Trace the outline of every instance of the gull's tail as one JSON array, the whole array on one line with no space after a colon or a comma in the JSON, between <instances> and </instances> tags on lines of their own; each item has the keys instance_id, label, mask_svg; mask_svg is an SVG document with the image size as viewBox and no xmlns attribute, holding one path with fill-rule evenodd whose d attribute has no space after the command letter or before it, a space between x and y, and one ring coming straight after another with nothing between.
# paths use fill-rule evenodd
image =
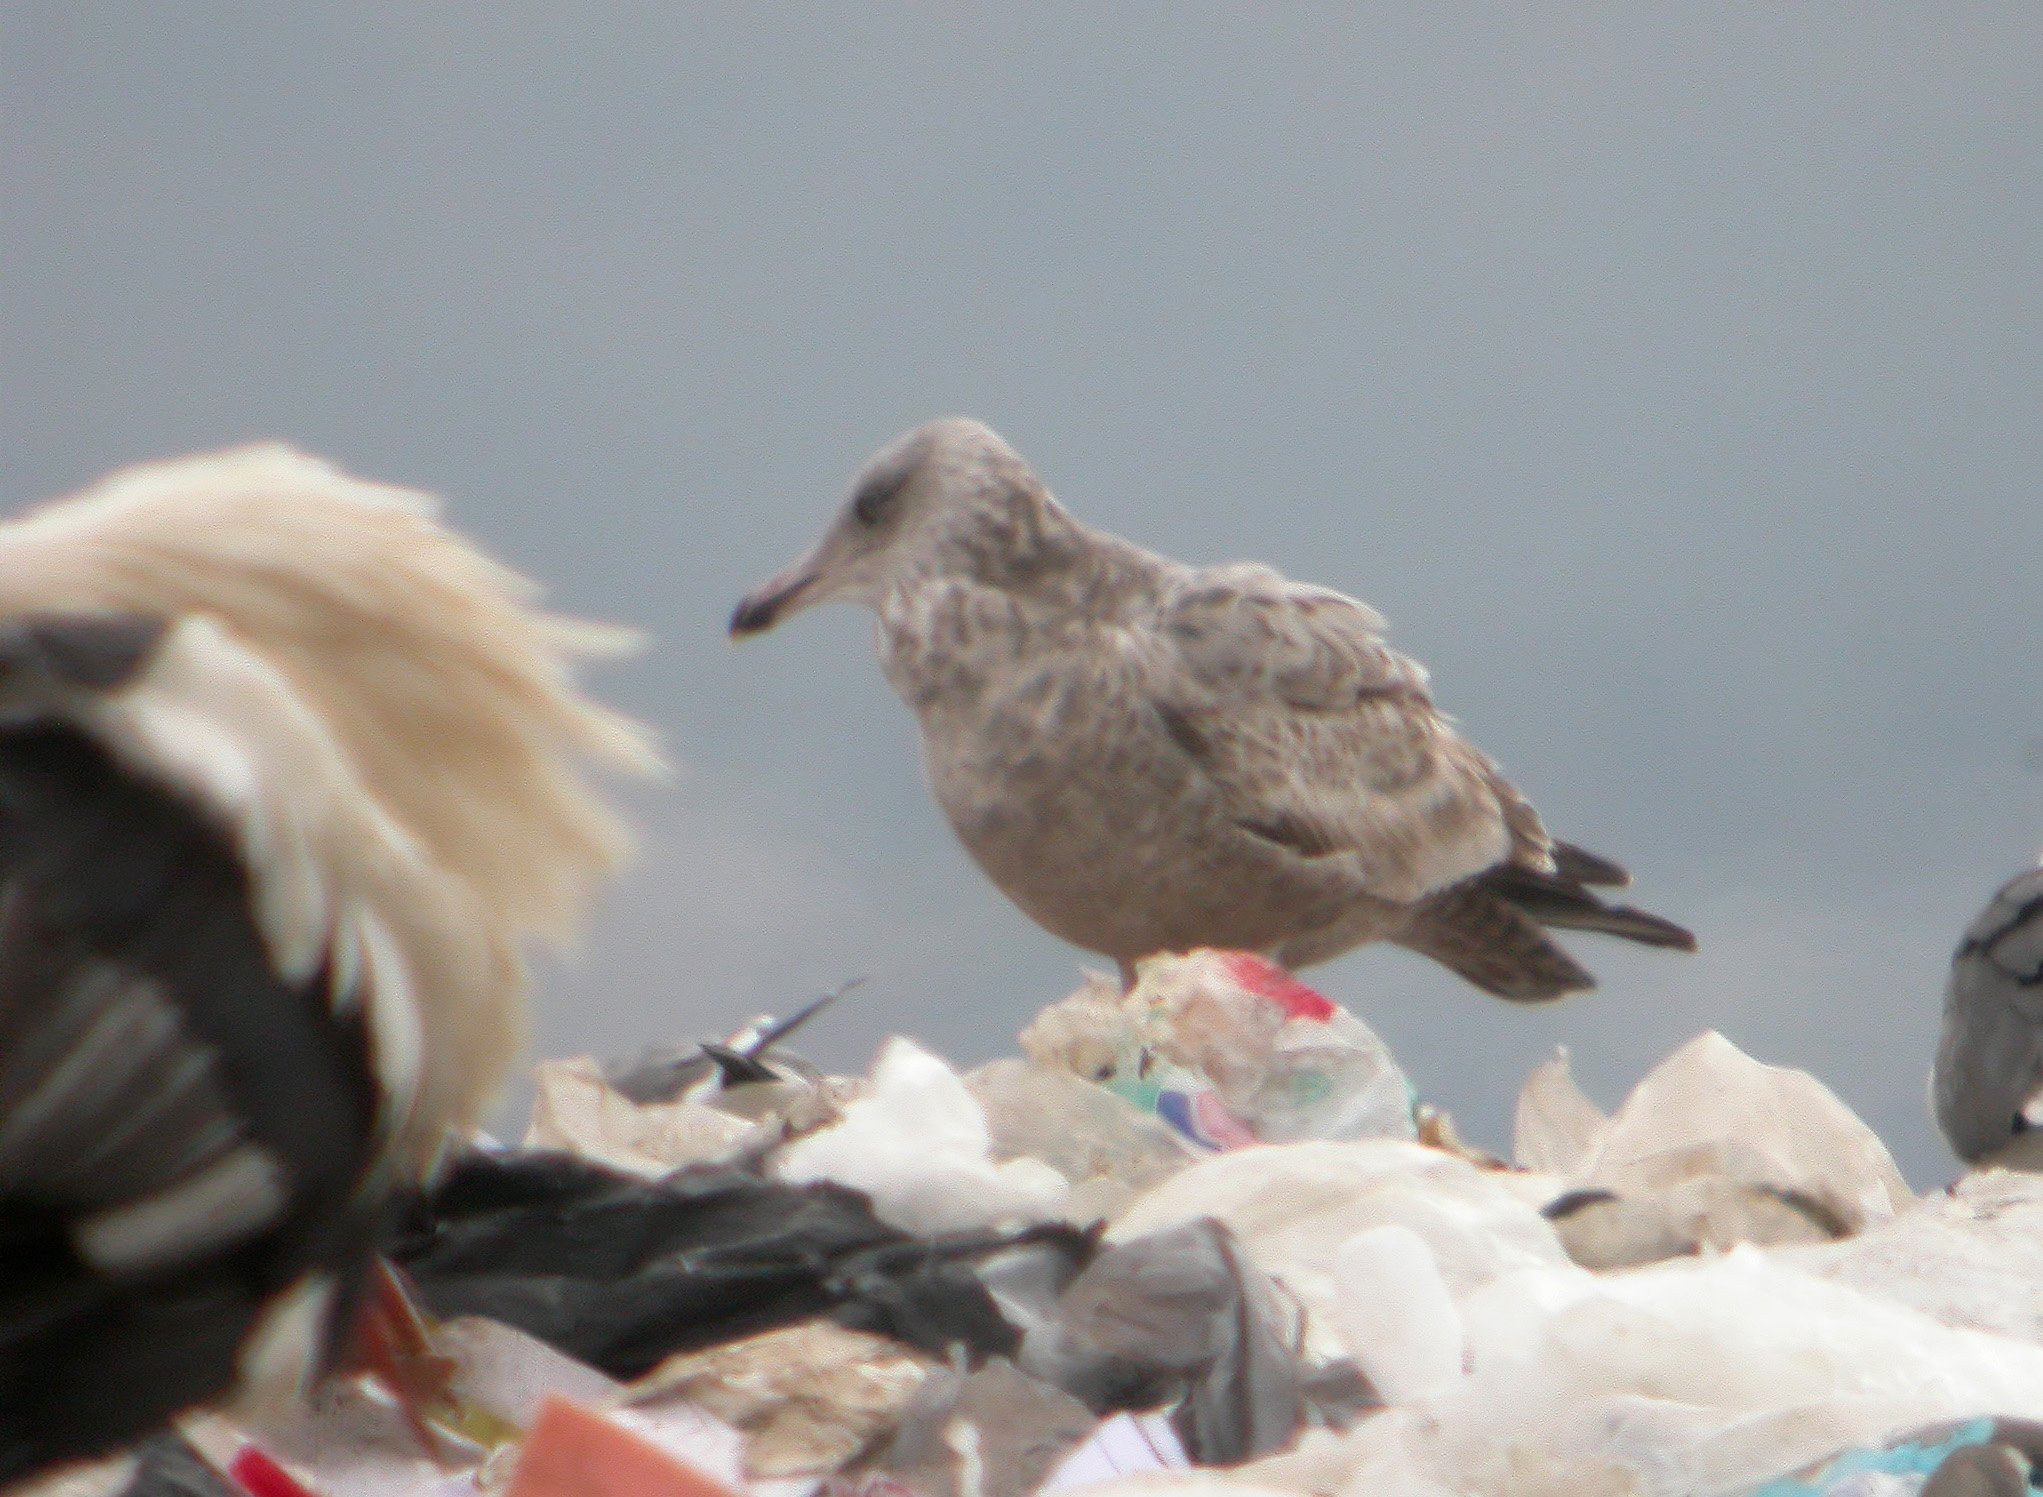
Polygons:
<instances>
[{"instance_id":1,"label":"gull's tail","mask_svg":"<svg viewBox=\"0 0 2043 1497\"><path fill-rule=\"evenodd\" d=\"M1488 993L1514 1001L1539 1002L1595 987L1594 977L1547 935L1543 927L1600 932L1659 947L1693 952L1697 940L1685 927L1632 907L1606 903L1593 888L1625 885L1629 877L1620 866L1567 844L1555 844L1556 871L1544 874L1514 864L1497 867L1429 898L1418 909L1396 942L1442 963Z\"/></svg>"}]
</instances>

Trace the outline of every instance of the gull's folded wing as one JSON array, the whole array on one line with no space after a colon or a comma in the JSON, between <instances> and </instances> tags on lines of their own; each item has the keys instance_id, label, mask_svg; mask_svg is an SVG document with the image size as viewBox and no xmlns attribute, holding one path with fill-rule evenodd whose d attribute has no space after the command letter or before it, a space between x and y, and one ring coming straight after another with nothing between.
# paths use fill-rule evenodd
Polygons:
<instances>
[{"instance_id":1,"label":"gull's folded wing","mask_svg":"<svg viewBox=\"0 0 2043 1497\"><path fill-rule=\"evenodd\" d=\"M1397 902L1412 902L1514 856L1520 847L1537 862L1548 844L1536 816L1483 755L1459 736L1431 703L1423 668L1385 643L1381 618L1366 606L1332 591L1291 583L1264 566L1236 565L1195 571L1162 605L1155 625L1161 664L1155 701L1168 729L1238 807L1238 823L1307 857L1348 854L1358 859L1372 893Z\"/></svg>"}]
</instances>

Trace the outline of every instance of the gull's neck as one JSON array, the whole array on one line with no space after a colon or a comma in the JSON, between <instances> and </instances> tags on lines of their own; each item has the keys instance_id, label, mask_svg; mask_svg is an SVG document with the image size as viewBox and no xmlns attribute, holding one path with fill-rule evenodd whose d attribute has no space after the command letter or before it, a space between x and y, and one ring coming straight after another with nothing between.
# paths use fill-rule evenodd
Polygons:
<instances>
[{"instance_id":1,"label":"gull's neck","mask_svg":"<svg viewBox=\"0 0 2043 1497\"><path fill-rule=\"evenodd\" d=\"M997 519L988 520L946 546L938 565L927 574L927 580L966 583L997 590L1025 609L1108 618L1154 596L1173 564L1124 539L1083 524L1039 486L1008 507Z\"/></svg>"},{"instance_id":2,"label":"gull's neck","mask_svg":"<svg viewBox=\"0 0 2043 1497\"><path fill-rule=\"evenodd\" d=\"M1044 493L1023 513L1011 510L998 525L978 527L969 545L955 542L929 566L898 577L878 603L878 640L885 673L902 697L919 711L971 702L986 683L987 673L1041 649L1071 649L1096 630L1121 625L1154 608L1178 566L1116 536L1084 526Z\"/></svg>"}]
</instances>

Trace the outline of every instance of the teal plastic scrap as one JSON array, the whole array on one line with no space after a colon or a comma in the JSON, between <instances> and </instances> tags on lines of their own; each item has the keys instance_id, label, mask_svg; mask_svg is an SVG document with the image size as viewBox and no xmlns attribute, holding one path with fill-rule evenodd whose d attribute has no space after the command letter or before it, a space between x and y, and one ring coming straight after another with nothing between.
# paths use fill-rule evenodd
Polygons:
<instances>
[{"instance_id":1,"label":"teal plastic scrap","mask_svg":"<svg viewBox=\"0 0 2043 1497\"><path fill-rule=\"evenodd\" d=\"M1780 1479L1754 1491L1750 1497L1913 1497L1947 1457L1961 1448L1993 1441L1998 1426L1993 1418L1979 1418L1959 1427L1935 1443L1908 1440L1878 1449L1849 1451L1830 1460L1814 1471Z\"/></svg>"}]
</instances>

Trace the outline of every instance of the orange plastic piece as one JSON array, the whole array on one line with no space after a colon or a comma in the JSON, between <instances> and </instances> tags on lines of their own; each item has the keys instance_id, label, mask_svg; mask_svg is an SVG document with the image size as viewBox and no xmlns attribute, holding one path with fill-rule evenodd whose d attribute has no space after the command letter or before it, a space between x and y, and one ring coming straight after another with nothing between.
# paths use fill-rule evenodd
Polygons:
<instances>
[{"instance_id":1,"label":"orange plastic piece","mask_svg":"<svg viewBox=\"0 0 2043 1497\"><path fill-rule=\"evenodd\" d=\"M548 1397L528 1433L506 1497L737 1497L733 1490L666 1449L592 1409L556 1394Z\"/></svg>"}]
</instances>

